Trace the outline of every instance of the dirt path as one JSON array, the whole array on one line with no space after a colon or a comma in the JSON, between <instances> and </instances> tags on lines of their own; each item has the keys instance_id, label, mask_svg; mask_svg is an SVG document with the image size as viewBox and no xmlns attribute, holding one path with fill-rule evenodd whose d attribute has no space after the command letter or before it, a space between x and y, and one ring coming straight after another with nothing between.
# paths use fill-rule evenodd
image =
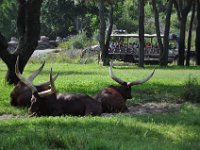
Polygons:
<instances>
[{"instance_id":1,"label":"dirt path","mask_svg":"<svg viewBox=\"0 0 200 150\"><path fill-rule=\"evenodd\" d=\"M147 103L143 104L139 104L133 105L128 107L129 110L130 111L122 114L128 115L145 114L153 114L164 113L178 111L180 108L182 104L172 103ZM17 118L28 118L28 115L20 115L6 114L2 114L4 115L0 115L0 120L4 119ZM116 115L119 113L103 113L102 116L111 116Z\"/></svg>"},{"instance_id":2,"label":"dirt path","mask_svg":"<svg viewBox=\"0 0 200 150\"><path fill-rule=\"evenodd\" d=\"M31 57L39 57L44 54L57 52L62 50L60 49L46 49L44 50L35 50Z\"/></svg>"}]
</instances>

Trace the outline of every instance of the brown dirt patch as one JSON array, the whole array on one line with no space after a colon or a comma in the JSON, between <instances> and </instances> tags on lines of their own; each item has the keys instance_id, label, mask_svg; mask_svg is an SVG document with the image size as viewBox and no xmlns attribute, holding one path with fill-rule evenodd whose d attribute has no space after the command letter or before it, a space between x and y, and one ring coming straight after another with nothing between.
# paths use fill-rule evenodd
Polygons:
<instances>
[{"instance_id":1,"label":"brown dirt patch","mask_svg":"<svg viewBox=\"0 0 200 150\"><path fill-rule=\"evenodd\" d=\"M133 105L128 107L129 111L124 113L121 113L126 115L141 114L151 114L164 113L178 111L180 108L182 104L174 103L155 103L151 102L153 103L137 104ZM108 116L115 115L118 113L113 113L107 114L109 113L104 113L103 116Z\"/></svg>"},{"instance_id":2,"label":"brown dirt patch","mask_svg":"<svg viewBox=\"0 0 200 150\"><path fill-rule=\"evenodd\" d=\"M154 114L163 113L174 112L179 110L182 104L183 103L165 103L167 102L159 103L155 103L151 102L153 103L137 104L133 105L128 107L129 111L121 114L129 115L146 114ZM4 114L0 115L0 120L4 119L17 118L26 118L29 116L27 115L19 115L7 114ZM102 116L111 116L119 114L120 113L103 113Z\"/></svg>"},{"instance_id":3,"label":"brown dirt patch","mask_svg":"<svg viewBox=\"0 0 200 150\"><path fill-rule=\"evenodd\" d=\"M1 115L0 116L0 120L4 119L17 118L25 118L29 116L24 115L19 115L7 114L3 114Z\"/></svg>"}]
</instances>

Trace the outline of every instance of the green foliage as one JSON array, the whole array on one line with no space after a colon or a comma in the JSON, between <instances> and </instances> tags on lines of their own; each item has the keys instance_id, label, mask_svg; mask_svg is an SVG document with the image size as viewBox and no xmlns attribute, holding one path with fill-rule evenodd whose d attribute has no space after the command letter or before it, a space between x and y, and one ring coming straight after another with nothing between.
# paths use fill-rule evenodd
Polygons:
<instances>
[{"instance_id":1,"label":"green foliage","mask_svg":"<svg viewBox=\"0 0 200 150\"><path fill-rule=\"evenodd\" d=\"M95 31L98 27L98 21L95 15L91 14L87 13L89 14L86 14L84 18L85 22L84 26L84 30L87 38L92 38L93 35Z\"/></svg>"},{"instance_id":2,"label":"green foliage","mask_svg":"<svg viewBox=\"0 0 200 150\"><path fill-rule=\"evenodd\" d=\"M9 40L11 36L16 36L16 13L17 15L16 1L14 0L2 0L0 3L0 32Z\"/></svg>"},{"instance_id":3,"label":"green foliage","mask_svg":"<svg viewBox=\"0 0 200 150\"><path fill-rule=\"evenodd\" d=\"M131 19L132 18L126 17L122 17L124 18L120 18L118 21L116 25L118 29L124 29L129 33L135 33L137 31L138 27L138 22Z\"/></svg>"},{"instance_id":4,"label":"green foliage","mask_svg":"<svg viewBox=\"0 0 200 150\"><path fill-rule=\"evenodd\" d=\"M90 39L86 37L86 33L84 32L79 34L78 34L69 38L66 42L61 43L59 46L60 48L69 49L82 49L89 46L94 45L96 42L97 44L97 41L92 39Z\"/></svg>"},{"instance_id":5,"label":"green foliage","mask_svg":"<svg viewBox=\"0 0 200 150\"><path fill-rule=\"evenodd\" d=\"M184 100L192 102L195 102L200 103L200 84L197 78L192 78L190 77L186 82L184 86L184 90L182 95L183 95Z\"/></svg>"},{"instance_id":6,"label":"green foliage","mask_svg":"<svg viewBox=\"0 0 200 150\"><path fill-rule=\"evenodd\" d=\"M42 35L46 35L52 38L53 37L59 36L64 37L69 34L76 33L75 28L74 19L76 16L76 8L73 1L71 0L58 0L52 1L48 0L44 0L41 11L41 24L42 28L41 29L41 33Z\"/></svg>"},{"instance_id":7,"label":"green foliage","mask_svg":"<svg viewBox=\"0 0 200 150\"><path fill-rule=\"evenodd\" d=\"M180 26L179 28L179 22L177 18L177 14L172 14L171 17L171 27L172 33L179 34L179 30Z\"/></svg>"}]
</instances>

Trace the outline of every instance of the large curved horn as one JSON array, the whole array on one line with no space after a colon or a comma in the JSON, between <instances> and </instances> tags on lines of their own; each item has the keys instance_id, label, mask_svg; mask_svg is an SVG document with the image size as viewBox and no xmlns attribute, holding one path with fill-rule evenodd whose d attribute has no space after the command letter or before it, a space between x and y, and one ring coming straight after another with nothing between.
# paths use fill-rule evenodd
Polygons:
<instances>
[{"instance_id":1,"label":"large curved horn","mask_svg":"<svg viewBox=\"0 0 200 150\"><path fill-rule=\"evenodd\" d=\"M53 80L52 75L52 69L51 67L50 74L50 79L51 87L52 91L56 92L56 88L54 82L56 80ZM58 73L57 74L58 76Z\"/></svg>"},{"instance_id":2,"label":"large curved horn","mask_svg":"<svg viewBox=\"0 0 200 150\"><path fill-rule=\"evenodd\" d=\"M38 69L34 72L28 77L28 80L32 82L35 78L41 71L43 68L45 64L45 60L39 69Z\"/></svg>"},{"instance_id":3,"label":"large curved horn","mask_svg":"<svg viewBox=\"0 0 200 150\"><path fill-rule=\"evenodd\" d=\"M36 87L34 86L33 85L30 81L31 80L29 80L22 76L22 75L19 70L18 66L19 60L19 56L18 56L16 61L15 68L15 73L17 77L18 77L20 81L27 85L32 91L32 93L36 93L37 91Z\"/></svg>"},{"instance_id":4,"label":"large curved horn","mask_svg":"<svg viewBox=\"0 0 200 150\"><path fill-rule=\"evenodd\" d=\"M40 84L35 85L37 86L47 86L51 84L50 81L45 82ZM58 72L56 75L52 77L52 79L54 82L57 78L59 74Z\"/></svg>"},{"instance_id":5,"label":"large curved horn","mask_svg":"<svg viewBox=\"0 0 200 150\"><path fill-rule=\"evenodd\" d=\"M115 76L112 70L112 65L113 65L111 61L110 62L109 73L111 78L118 83L122 85L125 83L126 83L126 82Z\"/></svg>"},{"instance_id":6,"label":"large curved horn","mask_svg":"<svg viewBox=\"0 0 200 150\"><path fill-rule=\"evenodd\" d=\"M52 75L52 69L51 67L50 73L50 77L51 89L44 91L38 93L38 94L40 97L44 97L52 94L56 92L54 81Z\"/></svg>"},{"instance_id":7,"label":"large curved horn","mask_svg":"<svg viewBox=\"0 0 200 150\"><path fill-rule=\"evenodd\" d=\"M145 83L147 81L152 77L155 71L155 68L152 73L143 79L142 80L138 80L130 82L127 83L128 86L131 86Z\"/></svg>"}]
</instances>

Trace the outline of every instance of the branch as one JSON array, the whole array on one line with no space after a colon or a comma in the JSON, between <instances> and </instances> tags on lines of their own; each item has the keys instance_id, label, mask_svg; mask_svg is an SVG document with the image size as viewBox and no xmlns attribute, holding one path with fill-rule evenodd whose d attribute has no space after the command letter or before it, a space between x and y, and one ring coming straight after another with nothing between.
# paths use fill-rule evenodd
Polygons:
<instances>
[{"instance_id":1,"label":"branch","mask_svg":"<svg viewBox=\"0 0 200 150\"><path fill-rule=\"evenodd\" d=\"M191 0L187 0L187 4L186 5L183 9L183 15L187 15L189 12L191 8L193 1Z\"/></svg>"},{"instance_id":2,"label":"branch","mask_svg":"<svg viewBox=\"0 0 200 150\"><path fill-rule=\"evenodd\" d=\"M174 0L174 6L177 11L177 16L180 21L181 19L181 11L178 4L177 0Z\"/></svg>"}]
</instances>

